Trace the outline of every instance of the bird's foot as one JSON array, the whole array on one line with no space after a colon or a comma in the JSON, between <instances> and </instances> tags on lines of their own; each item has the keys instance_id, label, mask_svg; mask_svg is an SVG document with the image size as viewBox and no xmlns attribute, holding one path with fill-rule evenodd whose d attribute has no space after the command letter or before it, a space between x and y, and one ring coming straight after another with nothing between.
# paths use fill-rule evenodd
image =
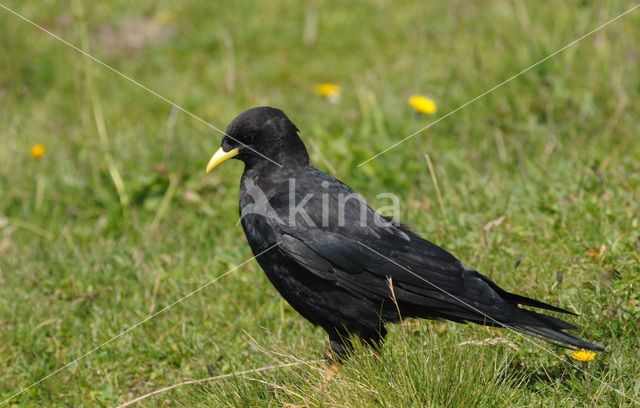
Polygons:
<instances>
[{"instance_id":1,"label":"bird's foot","mask_svg":"<svg viewBox=\"0 0 640 408\"><path fill-rule=\"evenodd\" d=\"M340 369L340 365L336 364L332 364L327 370L324 375L322 383L324 384L328 382L337 374Z\"/></svg>"}]
</instances>

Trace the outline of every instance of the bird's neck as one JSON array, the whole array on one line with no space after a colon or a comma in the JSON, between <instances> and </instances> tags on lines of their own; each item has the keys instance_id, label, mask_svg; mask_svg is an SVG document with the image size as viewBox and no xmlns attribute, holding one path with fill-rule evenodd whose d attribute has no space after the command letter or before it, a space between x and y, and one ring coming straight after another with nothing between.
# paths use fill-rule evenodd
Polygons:
<instances>
[{"instance_id":1,"label":"bird's neck","mask_svg":"<svg viewBox=\"0 0 640 408\"><path fill-rule=\"evenodd\" d=\"M308 160L304 161L294 161L279 157L275 157L273 162L265 159L257 162L246 162L242 178L244 179L248 177L254 179L261 179L265 177L270 178L290 177L291 174L296 174L299 170L299 169L307 167L309 164Z\"/></svg>"},{"instance_id":2,"label":"bird's neck","mask_svg":"<svg viewBox=\"0 0 640 408\"><path fill-rule=\"evenodd\" d=\"M258 172L272 172L280 169L289 168L305 167L309 165L309 156L303 145L301 150L297 150L293 151L289 150L285 151L280 151L260 157L254 156L245 161L245 174L247 171Z\"/></svg>"}]
</instances>

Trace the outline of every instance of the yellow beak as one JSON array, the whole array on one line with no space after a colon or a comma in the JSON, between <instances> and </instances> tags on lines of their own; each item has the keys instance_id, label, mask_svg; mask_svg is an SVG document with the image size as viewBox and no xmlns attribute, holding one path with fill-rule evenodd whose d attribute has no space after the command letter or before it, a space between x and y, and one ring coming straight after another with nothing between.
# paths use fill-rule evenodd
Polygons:
<instances>
[{"instance_id":1,"label":"yellow beak","mask_svg":"<svg viewBox=\"0 0 640 408\"><path fill-rule=\"evenodd\" d=\"M239 149L235 148L228 152L226 152L220 147L211 158L206 168L206 172L207 174L213 170L216 167L222 163L235 156L239 153Z\"/></svg>"}]
</instances>

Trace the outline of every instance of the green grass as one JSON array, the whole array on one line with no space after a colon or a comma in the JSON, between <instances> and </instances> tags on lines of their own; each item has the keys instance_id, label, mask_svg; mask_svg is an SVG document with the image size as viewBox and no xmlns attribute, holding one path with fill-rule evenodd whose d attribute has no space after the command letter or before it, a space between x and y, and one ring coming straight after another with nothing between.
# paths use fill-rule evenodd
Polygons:
<instances>
[{"instance_id":1,"label":"green grass","mask_svg":"<svg viewBox=\"0 0 640 408\"><path fill-rule=\"evenodd\" d=\"M502 330L440 322L409 321L391 331L380 362L361 348L330 383L320 387L324 364L316 362L184 386L144 400L137 406L346 406L529 407L633 406L640 398L640 240L640 150L638 127L640 8L362 167L357 164L635 5L629 1L526 2L522 0L479 2L353 2L347 7L336 2L150 2L25 2L10 0L7 5L99 58L219 128L248 107L265 104L282 108L301 129L314 163L350 184L375 204L378 192L395 192L402 200L401 220L507 288L580 312L578 334L608 347L585 370L595 378L586 377L564 351ZM0 396L3 400L251 257L237 218L237 193L242 164L231 162L205 177L204 166L221 141L220 134L0 8L0 358ZM10 401L17 406L112 406L180 381L320 358L326 337L286 306L254 260ZM439 112L431 117L416 115L407 104L407 95L421 92L437 100ZM329 81L343 86L342 102L334 105L313 94L313 84ZM441 189L449 224L443 219L423 153L430 154ZM516 345L463 345L459 343L502 337ZM317 15L317 41L304 44L305 27ZM39 161L29 157L29 147L42 142L48 150ZM142 48L131 45L131 31L148 33Z\"/></svg>"}]
</instances>

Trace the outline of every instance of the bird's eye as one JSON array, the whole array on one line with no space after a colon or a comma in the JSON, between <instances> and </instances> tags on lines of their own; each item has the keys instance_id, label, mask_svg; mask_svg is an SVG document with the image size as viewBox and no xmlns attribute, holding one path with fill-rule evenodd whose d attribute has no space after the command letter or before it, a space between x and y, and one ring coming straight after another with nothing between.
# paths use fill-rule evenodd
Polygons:
<instances>
[{"instance_id":1,"label":"bird's eye","mask_svg":"<svg viewBox=\"0 0 640 408\"><path fill-rule=\"evenodd\" d=\"M221 148L226 152L230 151L237 147L242 147L242 145L236 141L234 140L229 136L228 136L223 139L223 140L221 144Z\"/></svg>"}]
</instances>

